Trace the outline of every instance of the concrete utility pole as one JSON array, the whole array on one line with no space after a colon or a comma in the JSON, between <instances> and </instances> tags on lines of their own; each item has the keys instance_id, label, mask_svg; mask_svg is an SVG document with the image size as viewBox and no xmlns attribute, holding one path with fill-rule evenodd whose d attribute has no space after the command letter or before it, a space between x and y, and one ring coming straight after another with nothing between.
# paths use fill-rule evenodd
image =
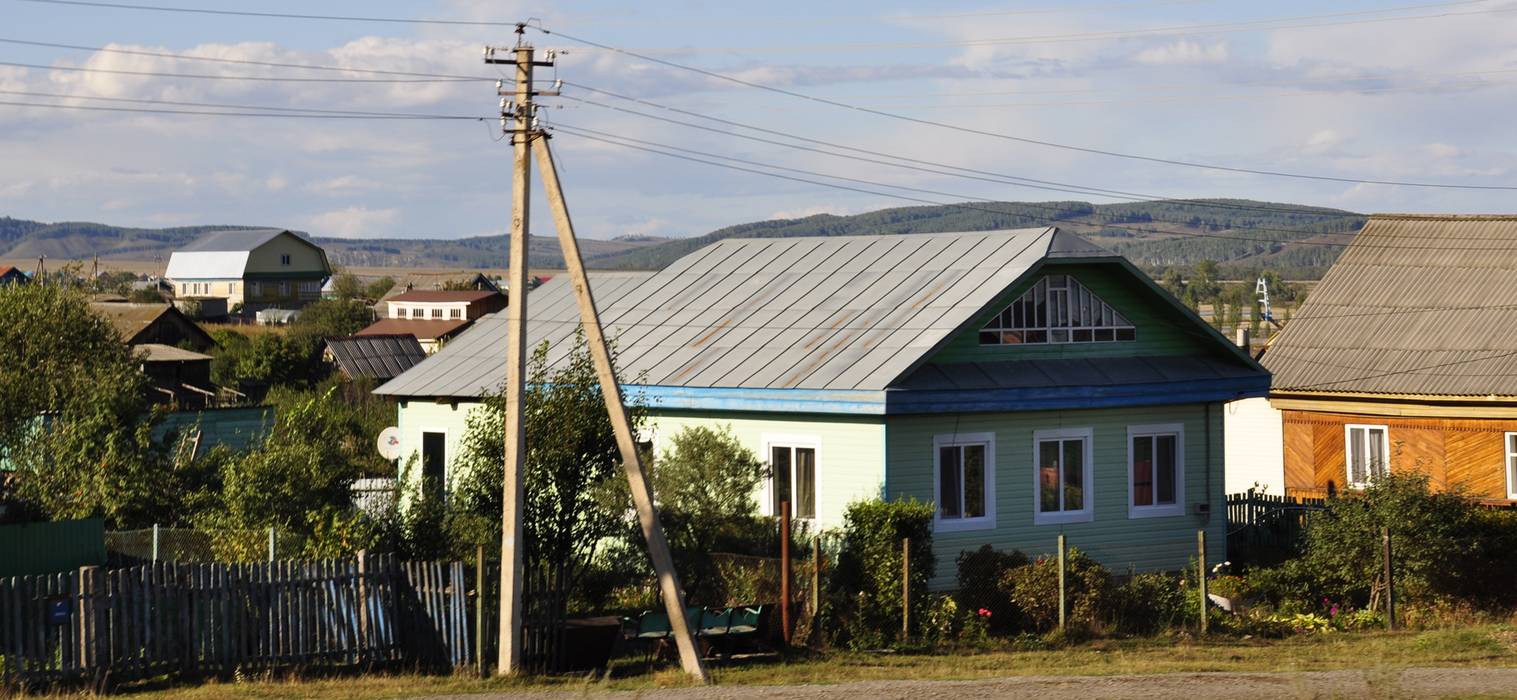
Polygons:
<instances>
[{"instance_id":1,"label":"concrete utility pole","mask_svg":"<svg viewBox=\"0 0 1517 700\"><path fill-rule=\"evenodd\" d=\"M533 97L558 93L532 90L532 67L552 65L552 61L534 61L532 48L520 39L526 25L518 24L514 60L494 59L494 49L485 48L486 63L514 63L517 68L513 102L502 102L502 124L511 116L515 128L509 129L515 148L510 276L505 479L506 497L503 524L500 652L498 674L509 674L521 669L521 506L524 496L520 475L524 467L525 435L520 402L524 392L526 327L527 190L533 143L564 256L581 314L581 318L642 530L645 536L683 669L701 683L710 682L685 613L683 594L653 500L652 489L638 451L612 361L547 140L548 135L536 127Z\"/></svg>"}]
</instances>

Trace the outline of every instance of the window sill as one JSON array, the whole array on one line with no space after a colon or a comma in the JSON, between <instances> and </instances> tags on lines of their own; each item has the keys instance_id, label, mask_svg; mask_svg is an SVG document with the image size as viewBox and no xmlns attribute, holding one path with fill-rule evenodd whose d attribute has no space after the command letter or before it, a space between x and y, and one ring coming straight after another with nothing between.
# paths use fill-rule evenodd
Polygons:
<instances>
[{"instance_id":1,"label":"window sill","mask_svg":"<svg viewBox=\"0 0 1517 700\"><path fill-rule=\"evenodd\" d=\"M1081 511L1048 513L1034 512L1034 525L1051 525L1090 522L1094 521L1093 512L1089 510Z\"/></svg>"},{"instance_id":2,"label":"window sill","mask_svg":"<svg viewBox=\"0 0 1517 700\"><path fill-rule=\"evenodd\" d=\"M1166 505L1162 506L1129 506L1129 519L1161 518L1168 517L1176 517L1183 516L1185 512L1184 508L1180 505Z\"/></svg>"},{"instance_id":3,"label":"window sill","mask_svg":"<svg viewBox=\"0 0 1517 700\"><path fill-rule=\"evenodd\" d=\"M968 518L948 519L934 518L934 532L945 533L990 530L995 529L996 525L994 519L990 517L982 517L978 518Z\"/></svg>"}]
</instances>

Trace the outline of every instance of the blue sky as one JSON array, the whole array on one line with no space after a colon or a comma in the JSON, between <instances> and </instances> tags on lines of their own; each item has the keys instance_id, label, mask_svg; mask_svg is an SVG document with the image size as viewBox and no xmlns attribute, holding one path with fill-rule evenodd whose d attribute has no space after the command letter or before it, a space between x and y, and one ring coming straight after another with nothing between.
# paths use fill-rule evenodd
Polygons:
<instances>
[{"instance_id":1,"label":"blue sky","mask_svg":"<svg viewBox=\"0 0 1517 700\"><path fill-rule=\"evenodd\" d=\"M1510 127L1517 76L1517 2L1230 2L1195 0L1120 0L904 3L502 2L160 2L169 5L328 14L508 21L534 16L550 29L807 94L976 129L1108 150L1236 166L1352 178L1516 185L1517 145ZM89 112L0 105L0 216L149 226L230 223L280 226L345 237L458 237L501 232L509 218L509 149L486 124L460 121L329 121ZM745 88L532 32L538 47L562 49L556 77L690 111L863 149L966 168L1172 197L1243 197L1373 211L1512 212L1511 192L1422 189L1254 176L1115 159L918 125ZM193 56L489 76L478 49L513 42L508 28L252 18L134 11L0 0L0 37ZM553 141L581 236L603 238L632 234L687 236L755 219L866 211L910 202L714 168L561 133ZM497 101L490 83L284 83L183 79L0 66L0 101L84 105L126 104L81 99L99 97L328 109L489 116ZM946 194L890 190L931 201L1114 199L1044 191L848 160L708 133L564 99L549 101L545 121L766 163ZM0 43L0 61L137 71L307 77L330 74ZM645 111L655 111L569 86L565 95ZM538 205L533 226L548 234L547 208Z\"/></svg>"}]
</instances>

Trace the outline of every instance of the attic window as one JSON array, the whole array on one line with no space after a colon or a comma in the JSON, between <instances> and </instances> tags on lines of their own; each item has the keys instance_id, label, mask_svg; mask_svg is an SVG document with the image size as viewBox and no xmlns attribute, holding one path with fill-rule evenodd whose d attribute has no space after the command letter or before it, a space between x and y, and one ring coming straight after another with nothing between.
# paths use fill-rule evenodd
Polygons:
<instances>
[{"instance_id":1,"label":"attic window","mask_svg":"<svg viewBox=\"0 0 1517 700\"><path fill-rule=\"evenodd\" d=\"M291 264L291 256L288 254L282 254L280 258L280 265L287 266Z\"/></svg>"},{"instance_id":2,"label":"attic window","mask_svg":"<svg viewBox=\"0 0 1517 700\"><path fill-rule=\"evenodd\" d=\"M979 335L979 345L1004 345L1132 341L1136 338L1135 327L1122 315L1070 276L1057 274L1046 276L983 327Z\"/></svg>"}]
</instances>

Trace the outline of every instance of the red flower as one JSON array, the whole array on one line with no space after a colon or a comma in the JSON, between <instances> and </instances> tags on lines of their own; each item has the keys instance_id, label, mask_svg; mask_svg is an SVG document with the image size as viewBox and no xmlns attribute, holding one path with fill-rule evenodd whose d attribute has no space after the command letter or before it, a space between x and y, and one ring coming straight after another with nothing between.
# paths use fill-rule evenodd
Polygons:
<instances>
[{"instance_id":1,"label":"red flower","mask_svg":"<svg viewBox=\"0 0 1517 700\"><path fill-rule=\"evenodd\" d=\"M977 612L978 615L982 617L988 618L992 616L992 612L988 609L984 608L980 608Z\"/></svg>"}]
</instances>

